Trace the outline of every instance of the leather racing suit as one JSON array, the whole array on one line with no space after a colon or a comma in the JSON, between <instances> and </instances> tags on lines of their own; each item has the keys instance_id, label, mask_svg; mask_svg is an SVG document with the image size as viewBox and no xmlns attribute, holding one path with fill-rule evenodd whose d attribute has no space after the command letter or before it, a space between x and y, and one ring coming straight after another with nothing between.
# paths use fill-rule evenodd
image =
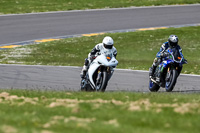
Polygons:
<instances>
[{"instance_id":1,"label":"leather racing suit","mask_svg":"<svg viewBox=\"0 0 200 133\"><path fill-rule=\"evenodd\" d=\"M168 55L164 52L170 47L168 42L164 42L166 43L163 43L161 47L159 52L156 54L156 57L153 62L152 66L149 70L149 75L151 79L151 75L152 77L155 71L157 66L162 62L162 58L167 56ZM181 47L177 44L174 48L176 48L180 53L182 56L182 51ZM161 82L160 81L161 72L159 71L158 77L156 79L157 82ZM181 74L180 73L182 69L182 66L181 65L180 72L177 73Z\"/></svg>"},{"instance_id":2,"label":"leather racing suit","mask_svg":"<svg viewBox=\"0 0 200 133\"><path fill-rule=\"evenodd\" d=\"M95 56L101 55L101 53L103 53L107 51L108 49L106 49L103 44L104 43L100 43L96 45L88 55L88 58L85 59L85 62L82 70L80 74L81 78L84 78L87 71L91 62L97 57ZM117 51L115 47L113 45L112 49L109 49L110 50L111 50L113 54L115 57L115 59L117 55Z\"/></svg>"}]
</instances>

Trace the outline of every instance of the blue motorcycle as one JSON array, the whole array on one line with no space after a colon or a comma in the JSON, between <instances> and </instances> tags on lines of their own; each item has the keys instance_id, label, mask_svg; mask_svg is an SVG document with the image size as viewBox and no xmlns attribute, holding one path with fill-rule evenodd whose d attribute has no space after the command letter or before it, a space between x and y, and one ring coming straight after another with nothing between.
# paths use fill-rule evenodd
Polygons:
<instances>
[{"instance_id":1,"label":"blue motorcycle","mask_svg":"<svg viewBox=\"0 0 200 133\"><path fill-rule=\"evenodd\" d=\"M170 48L166 50L166 57L162 58L162 61L156 69L152 77L150 78L149 83L149 90L153 92L155 92L159 90L161 86L162 87L165 88L167 92L171 92L173 89L176 83L178 77L182 69L182 65L187 63L187 62L184 58L182 52L175 48L170 49ZM156 77L160 77L160 82L158 82L156 81Z\"/></svg>"}]
</instances>

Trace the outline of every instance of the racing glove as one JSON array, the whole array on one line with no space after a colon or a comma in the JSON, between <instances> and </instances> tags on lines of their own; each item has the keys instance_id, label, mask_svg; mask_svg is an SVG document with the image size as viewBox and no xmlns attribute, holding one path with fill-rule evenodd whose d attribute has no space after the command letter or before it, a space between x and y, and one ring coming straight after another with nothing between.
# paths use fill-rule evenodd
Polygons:
<instances>
[{"instance_id":1,"label":"racing glove","mask_svg":"<svg viewBox=\"0 0 200 133\"><path fill-rule=\"evenodd\" d=\"M166 52L160 54L161 57L166 57L170 55L169 53L164 53Z\"/></svg>"},{"instance_id":2,"label":"racing glove","mask_svg":"<svg viewBox=\"0 0 200 133\"><path fill-rule=\"evenodd\" d=\"M90 60L93 60L97 57L95 55L91 55L90 58Z\"/></svg>"}]
</instances>

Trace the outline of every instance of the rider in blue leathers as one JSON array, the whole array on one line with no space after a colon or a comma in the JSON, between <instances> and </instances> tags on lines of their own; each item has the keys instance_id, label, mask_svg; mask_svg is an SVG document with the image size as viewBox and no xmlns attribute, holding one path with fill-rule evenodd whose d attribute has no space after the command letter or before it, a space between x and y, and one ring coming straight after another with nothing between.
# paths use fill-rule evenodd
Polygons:
<instances>
[{"instance_id":1,"label":"rider in blue leathers","mask_svg":"<svg viewBox=\"0 0 200 133\"><path fill-rule=\"evenodd\" d=\"M152 77L155 71L157 66L162 62L162 58L169 56L168 55L168 53L164 52L169 48L176 48L182 56L182 51L181 47L178 44L178 37L175 35L170 35L167 42L163 43L161 47L159 52L157 53L156 57L153 62L152 67L150 67L149 72L150 79ZM161 82L160 81L161 72L159 72L158 77L156 79L157 82ZM179 74L180 74L182 67L181 65L180 68L181 66L180 70ZM187 63L186 58L185 61L184 59L185 63Z\"/></svg>"}]
</instances>

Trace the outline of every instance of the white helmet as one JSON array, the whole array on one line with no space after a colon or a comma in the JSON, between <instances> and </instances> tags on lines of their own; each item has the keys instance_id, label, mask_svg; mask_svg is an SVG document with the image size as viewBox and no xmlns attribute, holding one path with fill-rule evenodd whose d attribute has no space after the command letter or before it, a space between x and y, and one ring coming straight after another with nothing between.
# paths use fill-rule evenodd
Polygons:
<instances>
[{"instance_id":1,"label":"white helmet","mask_svg":"<svg viewBox=\"0 0 200 133\"><path fill-rule=\"evenodd\" d=\"M108 36L106 36L103 40L103 42L102 42L105 48L108 49L112 49L114 42L112 38Z\"/></svg>"}]
</instances>

